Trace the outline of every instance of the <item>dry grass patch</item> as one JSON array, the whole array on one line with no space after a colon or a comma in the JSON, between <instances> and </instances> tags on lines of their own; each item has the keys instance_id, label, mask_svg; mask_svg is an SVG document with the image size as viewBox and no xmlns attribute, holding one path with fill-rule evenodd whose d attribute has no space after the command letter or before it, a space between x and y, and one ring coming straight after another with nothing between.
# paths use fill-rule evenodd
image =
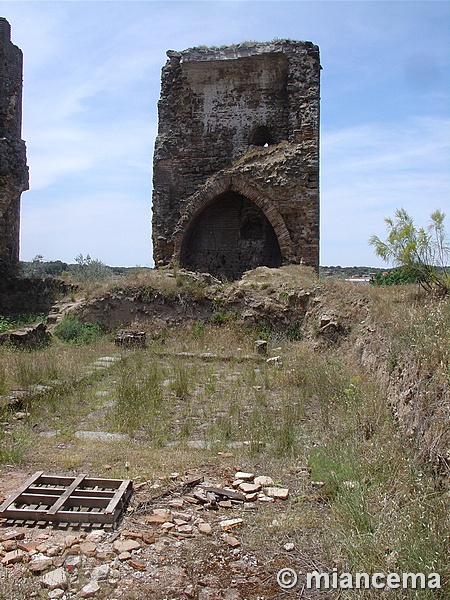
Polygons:
<instances>
[{"instance_id":1,"label":"dry grass patch","mask_svg":"<svg viewBox=\"0 0 450 600\"><path fill-rule=\"evenodd\" d=\"M35 384L47 384L54 380L74 379L80 376L92 363L95 359L115 352L113 345L110 341L101 341L87 346L75 347L54 340L51 346L30 351L0 346L0 379L3 383L4 393L19 389L26 389Z\"/></svg>"}]
</instances>

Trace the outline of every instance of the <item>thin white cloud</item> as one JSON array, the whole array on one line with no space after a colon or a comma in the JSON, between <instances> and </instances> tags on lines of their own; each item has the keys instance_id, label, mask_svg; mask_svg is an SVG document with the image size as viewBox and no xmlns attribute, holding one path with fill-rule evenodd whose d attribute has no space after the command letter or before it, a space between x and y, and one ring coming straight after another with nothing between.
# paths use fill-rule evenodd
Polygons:
<instances>
[{"instance_id":1,"label":"thin white cloud","mask_svg":"<svg viewBox=\"0 0 450 600\"><path fill-rule=\"evenodd\" d=\"M32 190L40 190L65 179L69 175L77 177L80 185L86 185L90 179L95 180L95 171L101 168L110 170L112 179L118 169L123 171L126 166L130 171L130 177L134 177L132 170L140 170L143 176L151 174L152 150L153 142L157 129L149 124L144 128L142 122L130 116L117 123L106 124L96 129L71 125L61 126L42 131L38 137L39 143L28 143L28 157L30 168L30 183Z\"/></svg>"},{"instance_id":2,"label":"thin white cloud","mask_svg":"<svg viewBox=\"0 0 450 600\"><path fill-rule=\"evenodd\" d=\"M414 118L402 123L368 125L331 132L322 136L321 190L322 224L322 244L321 263L326 264L336 264L336 248L339 265L351 264L382 265L366 242L371 234L384 235L384 218L393 215L396 208L404 207L419 224L425 225L431 212L437 208L444 210L449 207L450 172L448 168L448 161L450 154L450 119ZM355 257L355 247L360 249Z\"/></svg>"}]
</instances>

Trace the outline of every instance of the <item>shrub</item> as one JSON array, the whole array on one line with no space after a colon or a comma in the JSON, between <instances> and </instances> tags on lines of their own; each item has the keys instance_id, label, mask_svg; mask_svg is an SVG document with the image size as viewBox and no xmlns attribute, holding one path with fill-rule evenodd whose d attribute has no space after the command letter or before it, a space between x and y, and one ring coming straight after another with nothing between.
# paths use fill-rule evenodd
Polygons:
<instances>
[{"instance_id":1,"label":"shrub","mask_svg":"<svg viewBox=\"0 0 450 600\"><path fill-rule=\"evenodd\" d=\"M63 341L77 345L82 345L96 341L104 334L104 330L101 324L87 322L83 323L76 317L71 315L67 315L55 326L54 335Z\"/></svg>"},{"instance_id":2,"label":"shrub","mask_svg":"<svg viewBox=\"0 0 450 600\"><path fill-rule=\"evenodd\" d=\"M42 322L46 322L46 316L42 314L38 315L34 314L18 314L20 315L8 316L4 316L0 315L0 332L9 331L20 328L27 325L34 324Z\"/></svg>"},{"instance_id":3,"label":"shrub","mask_svg":"<svg viewBox=\"0 0 450 600\"><path fill-rule=\"evenodd\" d=\"M81 254L74 258L77 264L69 266L69 273L74 281L91 282L105 281L112 278L113 272L111 268L106 265L101 261L97 259L92 259L89 254L85 257Z\"/></svg>"},{"instance_id":4,"label":"shrub","mask_svg":"<svg viewBox=\"0 0 450 600\"><path fill-rule=\"evenodd\" d=\"M374 246L376 254L384 260L402 268L409 278L418 283L427 291L437 291L446 295L450 290L450 275L447 264L450 260L450 249L446 236L444 225L445 213L437 210L430 215L430 224L426 229L415 227L412 217L402 208L396 210L394 218L386 218L385 222L387 226L388 236L386 241L382 241L379 237L374 235L369 239L369 243Z\"/></svg>"},{"instance_id":5,"label":"shrub","mask_svg":"<svg viewBox=\"0 0 450 600\"><path fill-rule=\"evenodd\" d=\"M370 280L370 285L380 286L384 286L403 285L413 283L418 283L414 273L404 267L399 267L386 273L379 272L373 275Z\"/></svg>"},{"instance_id":6,"label":"shrub","mask_svg":"<svg viewBox=\"0 0 450 600\"><path fill-rule=\"evenodd\" d=\"M211 320L212 323L219 326L223 325L228 324L233 321L236 320L236 313L229 311L224 312L222 311L217 311L212 315Z\"/></svg>"}]
</instances>

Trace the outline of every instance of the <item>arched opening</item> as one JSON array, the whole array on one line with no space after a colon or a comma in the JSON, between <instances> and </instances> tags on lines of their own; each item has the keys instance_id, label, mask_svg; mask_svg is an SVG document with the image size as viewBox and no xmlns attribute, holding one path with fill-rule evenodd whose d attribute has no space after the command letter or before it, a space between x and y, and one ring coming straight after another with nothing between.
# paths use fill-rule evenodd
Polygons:
<instances>
[{"instance_id":1,"label":"arched opening","mask_svg":"<svg viewBox=\"0 0 450 600\"><path fill-rule=\"evenodd\" d=\"M254 130L251 136L249 144L252 145L262 147L267 147L273 144L273 139L268 127L264 126L260 126Z\"/></svg>"},{"instance_id":2,"label":"arched opening","mask_svg":"<svg viewBox=\"0 0 450 600\"><path fill-rule=\"evenodd\" d=\"M260 266L277 267L282 265L282 255L276 234L271 224L260 208L243 196L235 192L227 192L219 196L194 219L183 240L180 257L181 266L194 271L208 272L214 275L234 279L238 278L246 271Z\"/></svg>"}]
</instances>

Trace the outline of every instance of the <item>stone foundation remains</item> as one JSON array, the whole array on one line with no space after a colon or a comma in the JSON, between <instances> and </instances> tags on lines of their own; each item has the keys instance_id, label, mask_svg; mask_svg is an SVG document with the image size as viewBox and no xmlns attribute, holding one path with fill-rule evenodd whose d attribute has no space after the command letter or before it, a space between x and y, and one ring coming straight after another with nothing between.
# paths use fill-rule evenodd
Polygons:
<instances>
[{"instance_id":1,"label":"stone foundation remains","mask_svg":"<svg viewBox=\"0 0 450 600\"><path fill-rule=\"evenodd\" d=\"M26 164L26 152L25 143L21 138L22 104L22 78L23 62L21 50L11 42L11 30L10 25L6 19L0 17L0 269L1 273L13 271L18 264L19 255L20 198L22 192L28 189L28 168Z\"/></svg>"},{"instance_id":2,"label":"stone foundation remains","mask_svg":"<svg viewBox=\"0 0 450 600\"><path fill-rule=\"evenodd\" d=\"M276 267L286 263L301 263L318 268L319 260L319 139L320 67L318 47L309 42L281 40L268 43L247 43L221 48L193 48L181 52L167 51L168 60L162 71L162 86L159 104L159 124L154 155L153 198L153 243L155 266L162 266L176 262L188 270L202 271L229 278L239 278L243 272L261 265Z\"/></svg>"}]
</instances>

